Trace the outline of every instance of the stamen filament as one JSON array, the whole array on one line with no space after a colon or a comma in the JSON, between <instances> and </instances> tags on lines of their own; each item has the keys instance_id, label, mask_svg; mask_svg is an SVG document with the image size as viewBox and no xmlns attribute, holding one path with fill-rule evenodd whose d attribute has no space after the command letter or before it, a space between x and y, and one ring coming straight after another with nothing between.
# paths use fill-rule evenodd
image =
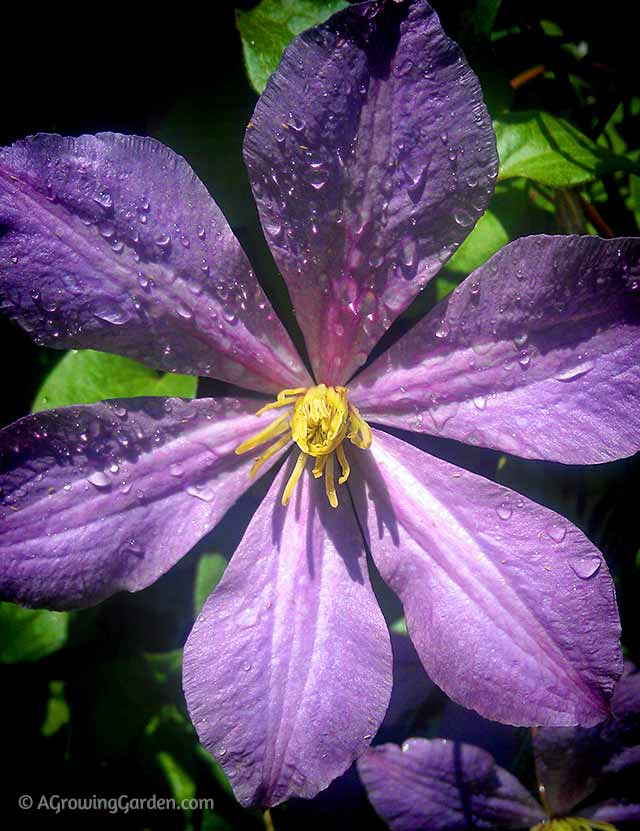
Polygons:
<instances>
[{"instance_id":1,"label":"stamen filament","mask_svg":"<svg viewBox=\"0 0 640 831\"><path fill-rule=\"evenodd\" d=\"M287 430L287 434L283 436L273 444L262 454L255 460L250 470L250 479L253 479L258 471L266 461L281 449L291 442L291 438Z\"/></svg>"},{"instance_id":2,"label":"stamen filament","mask_svg":"<svg viewBox=\"0 0 640 831\"><path fill-rule=\"evenodd\" d=\"M334 458L332 453L326 457L325 470L324 468L326 495L332 507L335 508L339 505L335 488L334 475Z\"/></svg>"},{"instance_id":3,"label":"stamen filament","mask_svg":"<svg viewBox=\"0 0 640 831\"><path fill-rule=\"evenodd\" d=\"M290 476L284 491L281 502L283 506L287 505L290 499L292 493L304 469L308 456L302 450L299 455L294 468Z\"/></svg>"},{"instance_id":4,"label":"stamen filament","mask_svg":"<svg viewBox=\"0 0 640 831\"><path fill-rule=\"evenodd\" d=\"M349 416L351 429L347 436L353 444L362 449L367 449L371 446L372 440L372 434L368 424L364 420L361 416L358 410L354 405L349 404Z\"/></svg>"},{"instance_id":5,"label":"stamen filament","mask_svg":"<svg viewBox=\"0 0 640 831\"><path fill-rule=\"evenodd\" d=\"M312 472L314 477L318 478L322 477L325 464L327 459L327 455L317 456Z\"/></svg>"},{"instance_id":6,"label":"stamen filament","mask_svg":"<svg viewBox=\"0 0 640 831\"><path fill-rule=\"evenodd\" d=\"M306 392L305 388L297 388L295 389L286 389L279 392L276 401L265 405L256 412L256 417L269 410L279 408L286 406L293 405L300 396Z\"/></svg>"},{"instance_id":7,"label":"stamen filament","mask_svg":"<svg viewBox=\"0 0 640 831\"><path fill-rule=\"evenodd\" d=\"M289 421L289 414L287 413L278 418L271 424L238 446L235 450L236 455L241 455L253 449L268 440L290 430Z\"/></svg>"},{"instance_id":8,"label":"stamen filament","mask_svg":"<svg viewBox=\"0 0 640 831\"><path fill-rule=\"evenodd\" d=\"M350 474L350 466L345 453L342 445L339 445L336 451L339 463L341 467L342 473L338 480L338 484L344 484L347 480Z\"/></svg>"}]
</instances>

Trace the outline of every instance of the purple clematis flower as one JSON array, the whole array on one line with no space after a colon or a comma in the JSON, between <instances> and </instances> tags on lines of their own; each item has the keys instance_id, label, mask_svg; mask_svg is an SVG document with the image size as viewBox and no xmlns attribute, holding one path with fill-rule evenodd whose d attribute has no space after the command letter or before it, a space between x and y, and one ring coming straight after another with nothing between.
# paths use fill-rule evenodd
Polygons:
<instances>
[{"instance_id":1,"label":"purple clematis flower","mask_svg":"<svg viewBox=\"0 0 640 831\"><path fill-rule=\"evenodd\" d=\"M213 400L137 399L66 408L28 416L2 431L1 595L19 603L63 609L95 603L120 590L141 590L165 572L216 524L249 485L292 449L253 518L221 582L202 610L184 650L184 689L201 740L224 767L242 804L273 805L293 795L309 797L327 785L367 748L386 711L392 682L389 634L369 582L364 547L404 605L409 633L431 678L455 700L487 717L515 724L592 725L607 716L613 686L621 671L619 623L612 581L599 551L565 519L503 487L427 454L383 428L395 427L467 441L530 458L592 464L628 456L640 446L639 240L543 236L517 240L493 257L394 346L353 379L380 337L464 239L490 200L497 169L496 142L477 79L425 0L377 1L352 6L292 41L257 106L245 139L245 158L264 230L290 292L316 377L310 378L222 214L184 160L154 140L110 134L74 138L40 135L0 151L0 248L3 309L41 344L119 352L160 369L209 376L277 398L255 415L255 401L241 395Z\"/></svg>"},{"instance_id":2,"label":"purple clematis flower","mask_svg":"<svg viewBox=\"0 0 640 831\"><path fill-rule=\"evenodd\" d=\"M539 728L533 732L539 804L514 776L497 765L490 754L477 747L445 740L410 739L401 746L386 744L368 750L357 762L358 771L373 806L394 831L463 831L468 828L487 829L514 829L533 828L539 831L616 831L609 823L640 821L636 776L640 768L640 673L631 667L617 685L612 702L613 716L593 728Z\"/></svg>"}]
</instances>

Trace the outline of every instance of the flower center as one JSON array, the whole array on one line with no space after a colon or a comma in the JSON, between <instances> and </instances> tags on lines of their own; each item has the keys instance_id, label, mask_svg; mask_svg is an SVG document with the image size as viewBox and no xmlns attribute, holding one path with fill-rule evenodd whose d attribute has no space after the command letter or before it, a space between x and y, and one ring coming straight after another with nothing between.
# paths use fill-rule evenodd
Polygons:
<instances>
[{"instance_id":1,"label":"flower center","mask_svg":"<svg viewBox=\"0 0 640 831\"><path fill-rule=\"evenodd\" d=\"M349 477L350 468L343 444L345 437L359 449L369 449L372 439L371 430L354 405L348 403L348 392L346 387L330 387L320 384L309 388L287 389L280 392L275 401L266 405L256 412L257 417L267 410L283 408L287 411L267 427L237 447L234 453L244 454L272 439L277 440L259 455L251 468L249 477L253 478L265 461L290 443L295 442L300 450L297 461L283 493L282 504L286 506L309 458L316 458L312 471L315 478L324 477L327 497L332 507L337 507L338 503L334 475L334 456L337 456L341 471L337 484L344 484Z\"/></svg>"}]
</instances>

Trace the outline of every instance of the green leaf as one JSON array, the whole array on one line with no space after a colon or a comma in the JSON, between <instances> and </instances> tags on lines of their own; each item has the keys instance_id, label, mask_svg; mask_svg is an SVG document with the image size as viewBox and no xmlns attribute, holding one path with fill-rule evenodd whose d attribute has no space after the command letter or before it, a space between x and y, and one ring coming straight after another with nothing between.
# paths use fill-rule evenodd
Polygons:
<instances>
[{"instance_id":1,"label":"green leaf","mask_svg":"<svg viewBox=\"0 0 640 831\"><path fill-rule=\"evenodd\" d=\"M554 187L571 187L603 176L616 171L640 172L638 163L597 144L564 120L539 111L528 111L504 115L494 121L500 162L499 179L503 180L515 177L523 177Z\"/></svg>"},{"instance_id":2,"label":"green leaf","mask_svg":"<svg viewBox=\"0 0 640 831\"><path fill-rule=\"evenodd\" d=\"M221 578L227 565L227 559L220 554L214 553L206 553L201 556L197 569L194 590L194 610L196 615L201 610L208 597L217 585Z\"/></svg>"},{"instance_id":3,"label":"green leaf","mask_svg":"<svg viewBox=\"0 0 640 831\"><path fill-rule=\"evenodd\" d=\"M0 662L9 663L36 661L62 648L66 644L68 627L68 613L26 609L8 602L0 602Z\"/></svg>"},{"instance_id":4,"label":"green leaf","mask_svg":"<svg viewBox=\"0 0 640 831\"><path fill-rule=\"evenodd\" d=\"M65 693L64 682L54 680L49 683L49 690L50 696L47 702L47 707L44 721L41 728L41 732L43 736L48 737L55 735L57 732L70 723L70 710L65 698Z\"/></svg>"},{"instance_id":5,"label":"green leaf","mask_svg":"<svg viewBox=\"0 0 640 831\"><path fill-rule=\"evenodd\" d=\"M61 359L46 379L37 394L32 410L36 411L82 403L91 403L112 398L144 396L162 396L192 398L196 395L197 377L168 373L162 374L127 358L91 350L72 350Z\"/></svg>"},{"instance_id":6,"label":"green leaf","mask_svg":"<svg viewBox=\"0 0 640 831\"><path fill-rule=\"evenodd\" d=\"M265 87L269 77L276 69L285 48L295 35L326 20L330 15L347 6L346 0L263 0L254 8L247 11L238 10L236 14L237 24L241 36L246 67L249 80L256 91L261 94Z\"/></svg>"},{"instance_id":7,"label":"green leaf","mask_svg":"<svg viewBox=\"0 0 640 831\"><path fill-rule=\"evenodd\" d=\"M486 211L480 219L474 229L446 265L447 272L453 272L469 274L484 262L510 240L509 235L498 217L490 211Z\"/></svg>"},{"instance_id":8,"label":"green leaf","mask_svg":"<svg viewBox=\"0 0 640 831\"><path fill-rule=\"evenodd\" d=\"M487 36L492 32L496 17L503 0L476 0L475 8L470 14L471 24L477 35L482 35Z\"/></svg>"},{"instance_id":9,"label":"green leaf","mask_svg":"<svg viewBox=\"0 0 640 831\"><path fill-rule=\"evenodd\" d=\"M196 793L196 787L195 783L189 774L184 770L176 759L169 753L165 751L159 751L156 756L156 760L163 772L167 780L172 795L178 802L193 799Z\"/></svg>"}]
</instances>

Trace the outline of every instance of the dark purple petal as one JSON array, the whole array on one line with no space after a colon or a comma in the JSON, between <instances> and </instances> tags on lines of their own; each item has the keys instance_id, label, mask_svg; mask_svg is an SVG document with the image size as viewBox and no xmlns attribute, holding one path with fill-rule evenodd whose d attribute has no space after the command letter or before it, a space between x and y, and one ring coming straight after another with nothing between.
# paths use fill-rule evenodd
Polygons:
<instances>
[{"instance_id":1,"label":"dark purple petal","mask_svg":"<svg viewBox=\"0 0 640 831\"><path fill-rule=\"evenodd\" d=\"M635 453L640 447L640 238L604 240L595 237L535 236L518 240L505 247L479 269L355 381L350 395L366 417L382 424L440 435L509 452L519 456L573 463L601 463Z\"/></svg>"},{"instance_id":2,"label":"dark purple petal","mask_svg":"<svg viewBox=\"0 0 640 831\"><path fill-rule=\"evenodd\" d=\"M308 377L289 338L257 282L246 257L220 210L185 160L154 139L108 133L74 138L39 134L0 151L0 306L40 344L60 348L87 347L132 357L158 369L215 377L246 387L268 392L307 384Z\"/></svg>"},{"instance_id":3,"label":"dark purple petal","mask_svg":"<svg viewBox=\"0 0 640 831\"><path fill-rule=\"evenodd\" d=\"M466 237L490 200L497 169L495 138L479 85L458 46L445 36L436 14L424 0L401 3L370 2L348 8L291 42L258 104L245 138L245 157L266 236L286 282L305 338L317 380L329 384L344 383L363 362L377 340Z\"/></svg>"},{"instance_id":4,"label":"dark purple petal","mask_svg":"<svg viewBox=\"0 0 640 831\"><path fill-rule=\"evenodd\" d=\"M431 679L458 703L492 719L516 725L593 725L607 716L614 683L623 668L619 644L620 629L613 584L601 554L578 529L558 515L501 486L431 456L394 437L374 429L371 452L354 455L353 492L357 513L380 574L403 602L409 634Z\"/></svg>"},{"instance_id":5,"label":"dark purple petal","mask_svg":"<svg viewBox=\"0 0 640 831\"><path fill-rule=\"evenodd\" d=\"M486 829L503 828L513 829L528 828L545 819L541 808L515 777L495 764L491 756L480 748L444 740L411 739L400 747L388 744L369 749L358 761L358 770L372 805L393 831L461 831L468 828Z\"/></svg>"},{"instance_id":6,"label":"dark purple petal","mask_svg":"<svg viewBox=\"0 0 640 831\"><path fill-rule=\"evenodd\" d=\"M184 401L180 399L140 398L126 399L43 412L24 418L0 432L0 597L26 605L65 608L91 605L120 590L136 591L149 585L166 571L221 519L224 513L248 487L251 460L233 454L236 446L256 431L255 401L234 399Z\"/></svg>"},{"instance_id":7,"label":"dark purple petal","mask_svg":"<svg viewBox=\"0 0 640 831\"><path fill-rule=\"evenodd\" d=\"M542 729L535 731L533 741L538 778L544 789L546 799L552 811L559 815L571 813L575 806L595 791L608 778L640 765L640 672L632 671L622 677L616 687L612 701L613 716L592 729L570 728L556 730Z\"/></svg>"},{"instance_id":8,"label":"dark purple petal","mask_svg":"<svg viewBox=\"0 0 640 831\"><path fill-rule=\"evenodd\" d=\"M231 780L236 796L243 805L272 806L292 796L312 797L346 769L370 742L384 716L391 690L391 651L387 629L370 586L361 536L349 501L342 501L338 509L331 509L323 491L309 473L303 474L287 509L279 502L292 465L284 465L254 518L221 581L205 605L186 644L184 658L184 689L190 713L203 745L216 757Z\"/></svg>"}]
</instances>

